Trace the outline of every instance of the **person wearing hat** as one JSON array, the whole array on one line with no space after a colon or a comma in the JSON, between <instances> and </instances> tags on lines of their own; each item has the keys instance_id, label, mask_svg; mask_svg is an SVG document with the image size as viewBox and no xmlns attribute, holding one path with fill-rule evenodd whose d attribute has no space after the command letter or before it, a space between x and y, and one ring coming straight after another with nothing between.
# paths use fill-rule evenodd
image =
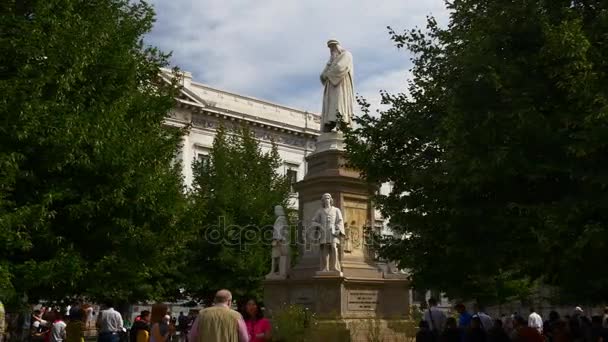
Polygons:
<instances>
[{"instance_id":1,"label":"person wearing hat","mask_svg":"<svg viewBox=\"0 0 608 342\"><path fill-rule=\"evenodd\" d=\"M581 322L581 320L584 315L584 311L581 307L577 306L578 307L575 307L572 319L576 319L580 324Z\"/></svg>"},{"instance_id":2,"label":"person wearing hat","mask_svg":"<svg viewBox=\"0 0 608 342\"><path fill-rule=\"evenodd\" d=\"M351 53L344 49L337 40L332 39L327 42L327 45L330 50L330 58L320 76L321 83L324 85L321 125L322 132L332 132L338 125L338 113L343 124L350 125L352 121L353 109L353 105L355 99L353 85L353 59Z\"/></svg>"}]
</instances>

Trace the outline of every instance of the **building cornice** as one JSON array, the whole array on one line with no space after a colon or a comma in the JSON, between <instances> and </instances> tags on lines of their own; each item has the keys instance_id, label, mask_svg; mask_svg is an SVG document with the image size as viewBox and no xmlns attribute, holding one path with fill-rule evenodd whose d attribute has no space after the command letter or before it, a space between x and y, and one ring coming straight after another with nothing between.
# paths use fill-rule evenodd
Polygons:
<instances>
[{"instance_id":1,"label":"building cornice","mask_svg":"<svg viewBox=\"0 0 608 342\"><path fill-rule=\"evenodd\" d=\"M278 146L299 150L309 151L314 149L314 143L319 133L313 130L303 130L292 125L285 124L269 123L262 119L251 118L246 115L226 112L218 109L205 107L190 101L179 99L176 106L178 109L182 109L182 113L174 112L171 116L167 118L166 122L174 126L180 126L191 125L191 129L196 130L209 132L213 134L221 127L231 130L237 129L244 125L250 128L256 138L262 142L272 143L273 142Z\"/></svg>"},{"instance_id":2,"label":"building cornice","mask_svg":"<svg viewBox=\"0 0 608 342\"><path fill-rule=\"evenodd\" d=\"M190 101L183 99L177 99L177 107L185 109L191 112L191 122L196 128L195 116L198 115L213 117L226 121L231 121L240 124L245 124L266 129L308 138L315 139L319 136L320 132L317 130L309 128L303 128L285 123L274 122L266 119L241 113L237 113L229 110L219 108L209 107Z\"/></svg>"},{"instance_id":3,"label":"building cornice","mask_svg":"<svg viewBox=\"0 0 608 342\"><path fill-rule=\"evenodd\" d=\"M184 125L190 125L192 129L213 132L222 126L230 130L245 126L249 127L259 141L273 142L278 145L305 151L314 149L314 143L320 134L320 116L316 114L214 88L197 82L192 82L192 75L187 72L181 72L181 79L182 87L176 101L175 109L167 119L167 123L175 126ZM172 71L163 69L161 73L162 78L168 82Z\"/></svg>"},{"instance_id":4,"label":"building cornice","mask_svg":"<svg viewBox=\"0 0 608 342\"><path fill-rule=\"evenodd\" d=\"M275 127L288 130L294 134L307 134L315 137L319 135L321 118L319 114L297 109L287 106L219 89L197 82L192 81L192 73L181 71L179 75L182 87L177 100L179 105L184 105L195 112L203 110L227 116L228 120L237 119L268 126L271 130ZM171 80L172 70L163 68L160 74L161 78L168 82Z\"/></svg>"},{"instance_id":5,"label":"building cornice","mask_svg":"<svg viewBox=\"0 0 608 342\"><path fill-rule=\"evenodd\" d=\"M251 102L255 103L259 105L266 106L272 108L276 108L296 113L302 115L309 115L315 119L320 121L321 117L319 114L314 113L295 108L280 104L268 101L249 96L247 96L224 90L212 87L195 81L191 81L190 84L196 87L212 92L217 93L236 98L242 100L241 102Z\"/></svg>"}]
</instances>

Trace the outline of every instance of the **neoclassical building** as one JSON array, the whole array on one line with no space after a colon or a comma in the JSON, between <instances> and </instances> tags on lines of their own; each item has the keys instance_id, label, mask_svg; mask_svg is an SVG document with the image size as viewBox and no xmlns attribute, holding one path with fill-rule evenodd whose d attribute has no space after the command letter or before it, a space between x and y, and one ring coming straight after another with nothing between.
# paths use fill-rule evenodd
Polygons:
<instances>
[{"instance_id":1,"label":"neoclassical building","mask_svg":"<svg viewBox=\"0 0 608 342\"><path fill-rule=\"evenodd\" d=\"M213 143L217 128L221 125L228 128L246 125L252 130L258 139L263 150L270 150L272 140L276 143L283 164L278 172L287 175L294 182L301 180L306 172L306 162L305 157L314 150L316 137L320 134L320 115L218 89L193 81L191 73L183 72L183 87L176 106L167 120L167 124L181 127L191 124L189 134L184 137L181 159L183 164L183 172L186 185L190 185L193 179L192 168L193 161L207 158ZM163 77L170 79L170 70L164 70ZM295 206L297 201L293 200Z\"/></svg>"}]
</instances>

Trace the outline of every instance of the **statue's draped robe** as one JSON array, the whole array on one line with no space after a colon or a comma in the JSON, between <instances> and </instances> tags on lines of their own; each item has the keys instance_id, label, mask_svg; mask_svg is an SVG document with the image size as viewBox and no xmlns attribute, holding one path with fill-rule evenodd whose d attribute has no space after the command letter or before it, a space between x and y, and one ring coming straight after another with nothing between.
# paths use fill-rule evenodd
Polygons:
<instances>
[{"instance_id":1,"label":"statue's draped robe","mask_svg":"<svg viewBox=\"0 0 608 342\"><path fill-rule=\"evenodd\" d=\"M278 216L275 221L273 229L273 238L276 242L272 249L272 257L279 257L283 255L287 255L288 226L287 221L285 216Z\"/></svg>"},{"instance_id":2,"label":"statue's draped robe","mask_svg":"<svg viewBox=\"0 0 608 342\"><path fill-rule=\"evenodd\" d=\"M337 122L337 113L339 112L344 122L350 124L352 119L353 111L353 107L355 99L353 87L353 61L351 53L343 49L342 52L338 55L326 67L321 75L325 86L323 99L321 127L332 121Z\"/></svg>"},{"instance_id":3,"label":"statue's draped robe","mask_svg":"<svg viewBox=\"0 0 608 342\"><path fill-rule=\"evenodd\" d=\"M319 239L319 243L322 244L340 243L340 237L345 235L343 219L341 212L338 208L332 206L329 208L320 208L316 213L312 220L313 226L319 227L320 231Z\"/></svg>"}]
</instances>

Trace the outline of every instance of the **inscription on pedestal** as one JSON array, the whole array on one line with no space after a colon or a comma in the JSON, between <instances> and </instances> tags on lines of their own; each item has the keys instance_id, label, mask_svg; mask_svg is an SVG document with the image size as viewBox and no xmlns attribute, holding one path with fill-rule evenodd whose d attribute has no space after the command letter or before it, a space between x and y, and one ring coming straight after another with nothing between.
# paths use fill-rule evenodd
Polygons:
<instances>
[{"instance_id":1,"label":"inscription on pedestal","mask_svg":"<svg viewBox=\"0 0 608 342\"><path fill-rule=\"evenodd\" d=\"M347 303L347 307L349 311L375 311L378 304L378 290L350 290L348 293Z\"/></svg>"}]
</instances>

